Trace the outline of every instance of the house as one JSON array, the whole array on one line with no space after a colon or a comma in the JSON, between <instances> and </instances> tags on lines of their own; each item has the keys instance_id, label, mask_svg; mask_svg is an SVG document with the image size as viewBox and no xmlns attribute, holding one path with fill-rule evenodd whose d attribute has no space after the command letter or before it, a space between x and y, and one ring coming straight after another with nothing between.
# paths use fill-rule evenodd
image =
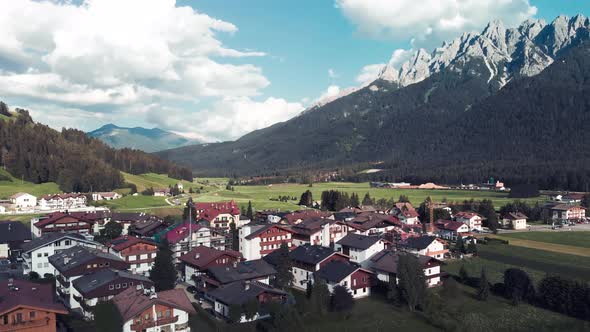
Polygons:
<instances>
[{"instance_id":1,"label":"house","mask_svg":"<svg viewBox=\"0 0 590 332\"><path fill-rule=\"evenodd\" d=\"M73 209L86 207L87 201L86 195L79 193L66 193L62 194L44 195L39 199L38 204L41 210L56 210L54 211Z\"/></svg>"},{"instance_id":2,"label":"house","mask_svg":"<svg viewBox=\"0 0 590 332\"><path fill-rule=\"evenodd\" d=\"M455 220L459 222L461 222L467 225L470 231L474 230L481 231L482 229L482 223L484 219L482 216L476 213L472 212L460 212L455 215Z\"/></svg>"},{"instance_id":3,"label":"house","mask_svg":"<svg viewBox=\"0 0 590 332\"><path fill-rule=\"evenodd\" d=\"M585 220L586 216L586 209L580 206L568 204L559 204L550 208L551 217L554 222L563 222L561 223L576 222Z\"/></svg>"},{"instance_id":4,"label":"house","mask_svg":"<svg viewBox=\"0 0 590 332\"><path fill-rule=\"evenodd\" d=\"M419 215L411 203L407 202L398 202L389 210L389 214L396 216L402 223L408 225L412 225L419 224Z\"/></svg>"},{"instance_id":5,"label":"house","mask_svg":"<svg viewBox=\"0 0 590 332\"><path fill-rule=\"evenodd\" d=\"M235 223L236 227L241 227L242 225L240 219L240 210L235 202L233 200L228 202L206 203L195 203L195 209L197 214L196 219L202 219L209 222L210 227L214 228L229 229L231 223Z\"/></svg>"},{"instance_id":6,"label":"house","mask_svg":"<svg viewBox=\"0 0 590 332\"><path fill-rule=\"evenodd\" d=\"M10 196L10 201L13 206L17 209L21 210L25 210L34 209L34 208L37 204L37 197L27 193L20 192Z\"/></svg>"},{"instance_id":7,"label":"house","mask_svg":"<svg viewBox=\"0 0 590 332\"><path fill-rule=\"evenodd\" d=\"M335 248L343 254L350 257L350 261L358 264L364 267L371 257L385 248L385 241L378 236L369 236L357 234L349 234L336 243Z\"/></svg>"},{"instance_id":8,"label":"house","mask_svg":"<svg viewBox=\"0 0 590 332\"><path fill-rule=\"evenodd\" d=\"M128 231L128 235L140 237L152 237L164 231L169 225L164 222L164 220L154 216L152 216L148 219L137 221L129 226Z\"/></svg>"},{"instance_id":9,"label":"house","mask_svg":"<svg viewBox=\"0 0 590 332\"><path fill-rule=\"evenodd\" d=\"M293 263L292 270L293 278L293 287L300 290L306 290L308 282L312 282L313 274L326 264L334 260L348 262L350 258L341 253L324 246L306 244L296 248L290 252L290 257ZM277 263L276 257L272 257L274 253L266 256L264 259L275 266ZM268 257L271 261L267 260Z\"/></svg>"},{"instance_id":10,"label":"house","mask_svg":"<svg viewBox=\"0 0 590 332\"><path fill-rule=\"evenodd\" d=\"M9 279L0 281L0 316L0 331L47 332L54 332L57 330L56 325L57 315L68 315L66 308L56 300L51 284L39 284L17 279Z\"/></svg>"},{"instance_id":11,"label":"house","mask_svg":"<svg viewBox=\"0 0 590 332\"><path fill-rule=\"evenodd\" d=\"M106 269L127 270L130 265L118 257L98 250L89 248L82 246L78 246L63 250L49 257L49 262L53 269L53 274L56 280L56 291L65 305L70 309L76 309L80 307L80 303L74 299L74 292L72 288L73 281L85 275Z\"/></svg>"},{"instance_id":12,"label":"house","mask_svg":"<svg viewBox=\"0 0 590 332\"><path fill-rule=\"evenodd\" d=\"M204 246L198 246L180 257L179 259L182 263L183 269L182 268L185 282L194 283L193 276L197 276L202 274L211 267L218 266L232 265L241 261L242 261L242 255L238 252L231 250L219 250Z\"/></svg>"},{"instance_id":13,"label":"house","mask_svg":"<svg viewBox=\"0 0 590 332\"><path fill-rule=\"evenodd\" d=\"M367 212L359 214L353 219L345 223L348 227L348 232L365 235L376 235L385 233L402 226L401 222L395 216L383 214L371 213L365 213Z\"/></svg>"},{"instance_id":14,"label":"house","mask_svg":"<svg viewBox=\"0 0 590 332\"><path fill-rule=\"evenodd\" d=\"M272 265L261 259L249 261L235 262L231 265L222 265L212 266L207 269L206 273L195 277L195 285L202 291L206 293L211 290L212 289L239 281L256 281L268 284L270 283L270 279L276 275L276 271Z\"/></svg>"},{"instance_id":15,"label":"house","mask_svg":"<svg viewBox=\"0 0 590 332\"><path fill-rule=\"evenodd\" d=\"M156 235L155 238L156 242L160 242L164 237L169 243L174 255L176 263L180 263L179 258L191 250L192 248L200 245L210 247L211 245L211 231L209 228L193 223L185 222L171 226L164 231Z\"/></svg>"},{"instance_id":16,"label":"house","mask_svg":"<svg viewBox=\"0 0 590 332\"><path fill-rule=\"evenodd\" d=\"M508 213L502 217L501 222L503 227L512 229L516 230L520 230L528 228L527 227L527 221L528 217L522 213L518 212L512 212Z\"/></svg>"},{"instance_id":17,"label":"house","mask_svg":"<svg viewBox=\"0 0 590 332\"><path fill-rule=\"evenodd\" d=\"M185 292L179 288L165 291L157 292L152 288L149 290L140 286L131 287L115 296L112 300L121 315L123 322L123 327L122 332L143 331L149 332L162 331L190 332L189 320L189 316L196 314L195 310Z\"/></svg>"},{"instance_id":18,"label":"house","mask_svg":"<svg viewBox=\"0 0 590 332\"><path fill-rule=\"evenodd\" d=\"M138 286L149 288L153 286L153 282L145 276L130 273L126 271L120 271L112 269L103 269L83 276L73 281L71 290L75 303L70 304L70 308L79 308L83 316L88 319L93 319L93 308L100 302L107 301L111 299L116 295L124 291L129 288L134 288Z\"/></svg>"},{"instance_id":19,"label":"house","mask_svg":"<svg viewBox=\"0 0 590 332\"><path fill-rule=\"evenodd\" d=\"M288 227L276 224L249 224L239 228L239 248L240 252L246 260L250 260L259 259L279 248L282 243L286 243L288 247L292 247L293 237L292 239L293 231Z\"/></svg>"},{"instance_id":20,"label":"house","mask_svg":"<svg viewBox=\"0 0 590 332\"><path fill-rule=\"evenodd\" d=\"M326 264L314 273L314 283L321 279L321 280L325 281L330 292L333 292L333 290L336 285L340 285L348 289L355 299L369 296L371 288L374 284L374 275L371 271L361 268L360 266L353 263L335 260Z\"/></svg>"},{"instance_id":21,"label":"house","mask_svg":"<svg viewBox=\"0 0 590 332\"><path fill-rule=\"evenodd\" d=\"M8 209L8 205L2 204L0 204L0 214L6 213L6 212Z\"/></svg>"},{"instance_id":22,"label":"house","mask_svg":"<svg viewBox=\"0 0 590 332\"><path fill-rule=\"evenodd\" d=\"M119 257L130 264L130 271L137 274L148 275L155 261L158 250L158 245L151 240L138 238L137 237L125 235L112 240L111 242L107 244L108 252Z\"/></svg>"},{"instance_id":23,"label":"house","mask_svg":"<svg viewBox=\"0 0 590 332\"><path fill-rule=\"evenodd\" d=\"M255 300L260 306L270 302L286 304L288 293L274 288L266 284L254 281L249 281L240 281L225 285L213 290L208 293L208 297L213 301L213 309L216 315L226 319L230 319L230 308L243 307L246 303ZM243 313L237 323L253 321L269 317L269 314L259 311L252 318L248 319Z\"/></svg>"},{"instance_id":24,"label":"house","mask_svg":"<svg viewBox=\"0 0 590 332\"><path fill-rule=\"evenodd\" d=\"M94 249L100 249L103 247L100 243L90 240L79 234L57 233L54 232L45 234L26 243L22 247L21 256L24 260L23 270L24 274L35 272L41 277L48 275L53 275L54 269L50 266L49 257L61 251L77 246L82 246Z\"/></svg>"},{"instance_id":25,"label":"house","mask_svg":"<svg viewBox=\"0 0 590 332\"><path fill-rule=\"evenodd\" d=\"M561 201L565 203L571 204L576 203L581 203L584 198L585 194L579 193L569 193L567 194L562 196Z\"/></svg>"},{"instance_id":26,"label":"house","mask_svg":"<svg viewBox=\"0 0 590 332\"><path fill-rule=\"evenodd\" d=\"M180 191L182 192L184 190L184 186L182 182L179 182L176 184L176 188Z\"/></svg>"},{"instance_id":27,"label":"house","mask_svg":"<svg viewBox=\"0 0 590 332\"><path fill-rule=\"evenodd\" d=\"M448 249L444 248L446 243L442 240L434 236L424 235L419 237L411 237L400 243L400 247L404 250L413 253L426 256L432 257L440 260L444 259L445 255L448 253Z\"/></svg>"},{"instance_id":28,"label":"house","mask_svg":"<svg viewBox=\"0 0 590 332\"><path fill-rule=\"evenodd\" d=\"M110 200L114 200L119 199L123 196L122 195L116 192L94 192L96 193L92 193L92 199L93 201Z\"/></svg>"},{"instance_id":29,"label":"house","mask_svg":"<svg viewBox=\"0 0 590 332\"><path fill-rule=\"evenodd\" d=\"M469 231L470 231L467 225L461 222L456 221L444 220L440 220L435 223L437 230L437 234L442 238L448 240L454 241L460 236L464 237L470 234Z\"/></svg>"},{"instance_id":30,"label":"house","mask_svg":"<svg viewBox=\"0 0 590 332\"><path fill-rule=\"evenodd\" d=\"M305 210L292 212L287 214L283 215L281 223L291 225L295 225L307 219L312 218L333 218L331 213L317 210Z\"/></svg>"},{"instance_id":31,"label":"house","mask_svg":"<svg viewBox=\"0 0 590 332\"><path fill-rule=\"evenodd\" d=\"M348 227L342 222L338 222L334 220L316 217L312 217L292 226L291 229L293 233L292 237L293 239L293 245L298 246L308 243L316 245L320 245L328 247L339 240L347 234Z\"/></svg>"},{"instance_id":32,"label":"house","mask_svg":"<svg viewBox=\"0 0 590 332\"><path fill-rule=\"evenodd\" d=\"M158 197L164 197L169 196L171 195L171 191L170 188L156 188L158 189L154 189L154 191L153 196Z\"/></svg>"},{"instance_id":33,"label":"house","mask_svg":"<svg viewBox=\"0 0 590 332\"><path fill-rule=\"evenodd\" d=\"M103 219L103 215L98 213L73 212L69 212L58 212L52 213L40 218L33 218L31 221L31 231L35 237L39 237L47 233L56 232L67 233L90 234L94 234L94 224Z\"/></svg>"},{"instance_id":34,"label":"house","mask_svg":"<svg viewBox=\"0 0 590 332\"><path fill-rule=\"evenodd\" d=\"M392 250L385 250L378 253L371 258L370 268L376 275L378 280L387 283L394 280L397 284L399 278L397 278L399 258L403 255L409 255L408 253ZM416 257L424 272L427 286L432 287L437 286L441 284L441 278L440 261L429 256L417 255Z\"/></svg>"},{"instance_id":35,"label":"house","mask_svg":"<svg viewBox=\"0 0 590 332\"><path fill-rule=\"evenodd\" d=\"M2 221L0 224L0 258L11 258L20 256L22 246L31 240L31 232L25 225L20 222L14 221Z\"/></svg>"},{"instance_id":36,"label":"house","mask_svg":"<svg viewBox=\"0 0 590 332\"><path fill-rule=\"evenodd\" d=\"M94 225L93 231L95 234L99 234L109 222L115 222L123 226L121 234L124 235L129 235L129 229L136 224L141 223L145 223L151 220L158 221L162 221L162 219L156 216L155 216L141 212L109 212L103 214L103 219L97 221Z\"/></svg>"}]
</instances>

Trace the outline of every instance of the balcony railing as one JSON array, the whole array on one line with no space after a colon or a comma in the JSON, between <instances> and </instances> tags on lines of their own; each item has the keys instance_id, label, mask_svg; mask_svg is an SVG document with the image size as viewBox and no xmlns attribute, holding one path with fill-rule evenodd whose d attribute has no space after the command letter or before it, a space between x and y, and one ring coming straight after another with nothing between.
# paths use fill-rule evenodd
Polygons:
<instances>
[{"instance_id":1,"label":"balcony railing","mask_svg":"<svg viewBox=\"0 0 590 332\"><path fill-rule=\"evenodd\" d=\"M140 331L157 326L162 326L175 323L179 320L178 316L174 316L174 317L165 318L161 318L155 321L151 321L133 324L129 327L133 331Z\"/></svg>"},{"instance_id":2,"label":"balcony railing","mask_svg":"<svg viewBox=\"0 0 590 332\"><path fill-rule=\"evenodd\" d=\"M50 318L46 317L47 318L43 318L35 320L26 320L19 322L15 322L3 325L0 325L0 331L13 331L23 329L31 329L46 326L49 324Z\"/></svg>"}]
</instances>

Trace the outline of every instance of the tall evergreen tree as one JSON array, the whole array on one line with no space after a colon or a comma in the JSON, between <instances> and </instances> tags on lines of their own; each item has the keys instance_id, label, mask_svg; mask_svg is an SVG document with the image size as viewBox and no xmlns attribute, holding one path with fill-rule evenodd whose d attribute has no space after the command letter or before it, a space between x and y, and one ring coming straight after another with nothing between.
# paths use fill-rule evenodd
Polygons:
<instances>
[{"instance_id":1,"label":"tall evergreen tree","mask_svg":"<svg viewBox=\"0 0 590 332\"><path fill-rule=\"evenodd\" d=\"M353 308L354 304L354 300L352 295L349 290L345 287L340 285L334 286L333 292L331 296L331 308L333 311L340 312L349 311Z\"/></svg>"},{"instance_id":2,"label":"tall evergreen tree","mask_svg":"<svg viewBox=\"0 0 590 332\"><path fill-rule=\"evenodd\" d=\"M458 235L456 240L454 249L455 249L456 252L461 253L465 253L466 251L465 245L462 236Z\"/></svg>"},{"instance_id":3,"label":"tall evergreen tree","mask_svg":"<svg viewBox=\"0 0 590 332\"><path fill-rule=\"evenodd\" d=\"M299 205L303 205L304 206L309 207L313 206L313 196L311 191L310 190L306 190L301 196L299 203Z\"/></svg>"},{"instance_id":4,"label":"tall evergreen tree","mask_svg":"<svg viewBox=\"0 0 590 332\"><path fill-rule=\"evenodd\" d=\"M498 218L492 200L485 199L480 202L478 209L478 213L485 218L484 223L490 230L495 232L499 228L498 222Z\"/></svg>"},{"instance_id":5,"label":"tall evergreen tree","mask_svg":"<svg viewBox=\"0 0 590 332\"><path fill-rule=\"evenodd\" d=\"M321 316L325 315L330 301L330 292L327 285L325 281L321 279L317 279L313 284L311 292L310 301L310 312L317 314Z\"/></svg>"},{"instance_id":6,"label":"tall evergreen tree","mask_svg":"<svg viewBox=\"0 0 590 332\"><path fill-rule=\"evenodd\" d=\"M106 332L119 332L123 330L123 320L121 315L115 304L111 301L107 301L105 302L98 302L92 310L94 317L95 326L97 331Z\"/></svg>"},{"instance_id":7,"label":"tall evergreen tree","mask_svg":"<svg viewBox=\"0 0 590 332\"><path fill-rule=\"evenodd\" d=\"M534 300L535 296L535 292L534 285L531 279L528 274L524 271L520 269L516 268L508 268L504 273L504 286L506 294L505 294L515 305L522 301L530 302Z\"/></svg>"},{"instance_id":8,"label":"tall evergreen tree","mask_svg":"<svg viewBox=\"0 0 590 332\"><path fill-rule=\"evenodd\" d=\"M417 259L414 255L406 254L399 257L398 268L399 287L402 297L408 306L410 311L415 311L417 306L423 303L426 292L426 284L424 272Z\"/></svg>"},{"instance_id":9,"label":"tall evergreen tree","mask_svg":"<svg viewBox=\"0 0 590 332\"><path fill-rule=\"evenodd\" d=\"M189 197L187 201L183 210L183 221L189 221L189 214L192 219L192 220L196 220L197 216L196 208L195 207L192 198L193 197Z\"/></svg>"},{"instance_id":10,"label":"tall evergreen tree","mask_svg":"<svg viewBox=\"0 0 590 332\"><path fill-rule=\"evenodd\" d=\"M399 196L398 202L402 203L409 202L410 202L410 201L407 195L403 195L403 194Z\"/></svg>"},{"instance_id":11,"label":"tall evergreen tree","mask_svg":"<svg viewBox=\"0 0 590 332\"><path fill-rule=\"evenodd\" d=\"M123 226L119 223L114 221L111 221L106 224L103 230L101 230L101 234L105 239L110 240L114 239L120 236L123 230Z\"/></svg>"},{"instance_id":12,"label":"tall evergreen tree","mask_svg":"<svg viewBox=\"0 0 590 332\"><path fill-rule=\"evenodd\" d=\"M359 206L360 204L359 197L357 193L353 192L351 195L350 200L350 206L355 207Z\"/></svg>"},{"instance_id":13,"label":"tall evergreen tree","mask_svg":"<svg viewBox=\"0 0 590 332\"><path fill-rule=\"evenodd\" d=\"M252 221L254 220L254 215L251 201L249 201L248 204L246 215L246 217Z\"/></svg>"},{"instance_id":14,"label":"tall evergreen tree","mask_svg":"<svg viewBox=\"0 0 590 332\"><path fill-rule=\"evenodd\" d=\"M469 275L465 267L465 265L462 265L459 271L459 277L461 282L463 283L467 283L469 280Z\"/></svg>"},{"instance_id":15,"label":"tall evergreen tree","mask_svg":"<svg viewBox=\"0 0 590 332\"><path fill-rule=\"evenodd\" d=\"M236 226L235 222L231 222L230 225L230 226L231 246L233 251L239 251L239 232Z\"/></svg>"},{"instance_id":16,"label":"tall evergreen tree","mask_svg":"<svg viewBox=\"0 0 590 332\"><path fill-rule=\"evenodd\" d=\"M167 239L163 239L158 248L157 254L152 268L150 272L150 278L154 283L156 291L161 291L173 289L177 278L176 268L174 263L173 254Z\"/></svg>"},{"instance_id":17,"label":"tall evergreen tree","mask_svg":"<svg viewBox=\"0 0 590 332\"><path fill-rule=\"evenodd\" d=\"M485 270L486 269L482 267L481 274L479 281L479 285L477 294L477 298L482 301L487 301L488 297L489 297L490 287L487 276Z\"/></svg>"},{"instance_id":18,"label":"tall evergreen tree","mask_svg":"<svg viewBox=\"0 0 590 332\"><path fill-rule=\"evenodd\" d=\"M294 278L292 272L292 267L293 263L289 253L289 249L287 243L283 242L277 250L278 252L276 268L277 273L275 277L274 282L276 287L281 289L285 289L291 286Z\"/></svg>"},{"instance_id":19,"label":"tall evergreen tree","mask_svg":"<svg viewBox=\"0 0 590 332\"><path fill-rule=\"evenodd\" d=\"M362 201L362 205L373 205L374 203L374 202L369 193L367 192L364 197Z\"/></svg>"}]
</instances>

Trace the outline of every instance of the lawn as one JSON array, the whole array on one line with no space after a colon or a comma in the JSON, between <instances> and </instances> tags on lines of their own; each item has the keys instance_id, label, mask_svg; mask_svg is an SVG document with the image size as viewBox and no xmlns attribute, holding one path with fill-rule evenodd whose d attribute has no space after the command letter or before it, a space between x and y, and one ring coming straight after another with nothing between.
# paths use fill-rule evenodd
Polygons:
<instances>
[{"instance_id":1,"label":"lawn","mask_svg":"<svg viewBox=\"0 0 590 332\"><path fill-rule=\"evenodd\" d=\"M188 181L174 179L169 177L165 174L148 173L139 175L129 174L130 173L121 172L126 182L135 184L137 187L138 193L150 187L155 189L160 188L166 188L170 186L173 186L180 182L184 185L184 189L188 191L188 188L191 186L195 187L196 185Z\"/></svg>"},{"instance_id":2,"label":"lawn","mask_svg":"<svg viewBox=\"0 0 590 332\"><path fill-rule=\"evenodd\" d=\"M586 248L590 248L590 232L577 231L573 232L559 231L561 232L525 232L502 234L503 237L527 240L548 243L582 247Z\"/></svg>"},{"instance_id":3,"label":"lawn","mask_svg":"<svg viewBox=\"0 0 590 332\"><path fill-rule=\"evenodd\" d=\"M15 178L2 168L0 168L0 177L8 177L11 179L8 181L0 181L0 199L8 199L12 195L19 192L26 192L33 195L38 197L44 195L49 194L60 193L62 192L59 188L57 184L52 182L50 183L36 184L18 179Z\"/></svg>"},{"instance_id":4,"label":"lawn","mask_svg":"<svg viewBox=\"0 0 590 332\"><path fill-rule=\"evenodd\" d=\"M129 195L116 200L102 201L96 205L101 206L105 206L110 209L117 210L140 210L163 207L166 208L170 208L171 206L165 202L165 198L163 197L145 196L141 195L133 196Z\"/></svg>"},{"instance_id":5,"label":"lawn","mask_svg":"<svg viewBox=\"0 0 590 332\"><path fill-rule=\"evenodd\" d=\"M462 261L456 261L448 263L444 268L447 272L456 275L463 264L471 277L479 276L482 267L485 267L486 271L491 282L493 283L502 281L504 272L507 268L516 267L525 270L536 281L538 281L548 274L559 275L572 279L577 279L585 281L590 281L590 257L585 257L541 250L510 245L494 244L478 245L478 257L466 259Z\"/></svg>"}]
</instances>

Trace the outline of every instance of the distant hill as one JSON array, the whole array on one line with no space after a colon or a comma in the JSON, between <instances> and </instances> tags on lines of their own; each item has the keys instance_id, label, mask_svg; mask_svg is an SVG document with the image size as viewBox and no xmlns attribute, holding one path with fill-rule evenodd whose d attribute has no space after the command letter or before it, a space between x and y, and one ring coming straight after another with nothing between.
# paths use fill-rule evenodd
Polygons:
<instances>
[{"instance_id":1,"label":"distant hill","mask_svg":"<svg viewBox=\"0 0 590 332\"><path fill-rule=\"evenodd\" d=\"M87 133L91 137L98 138L110 146L116 148L129 148L141 150L149 153L169 149L176 148L188 145L192 145L201 143L200 141L187 138L183 136L156 128L150 129L139 127L129 128L117 126L113 124L107 124L98 129Z\"/></svg>"},{"instance_id":2,"label":"distant hill","mask_svg":"<svg viewBox=\"0 0 590 332\"><path fill-rule=\"evenodd\" d=\"M254 175L264 176L322 169L338 169L344 172L356 167L359 171L377 163L382 172L358 175L349 171L348 180L368 180L457 183L472 183L491 177L500 178L509 184L534 182L542 188L584 190L590 189L590 154L587 148L590 138L588 129L590 97L590 20L579 15L573 18L559 17L550 24L540 21L526 21L519 28L507 29L499 22L493 22L480 34L468 33L429 54L422 49L398 70L388 64L375 82L352 93L312 109L288 121L250 133L235 141L177 148L156 153L161 157L191 166L196 174L212 176Z\"/></svg>"}]
</instances>

